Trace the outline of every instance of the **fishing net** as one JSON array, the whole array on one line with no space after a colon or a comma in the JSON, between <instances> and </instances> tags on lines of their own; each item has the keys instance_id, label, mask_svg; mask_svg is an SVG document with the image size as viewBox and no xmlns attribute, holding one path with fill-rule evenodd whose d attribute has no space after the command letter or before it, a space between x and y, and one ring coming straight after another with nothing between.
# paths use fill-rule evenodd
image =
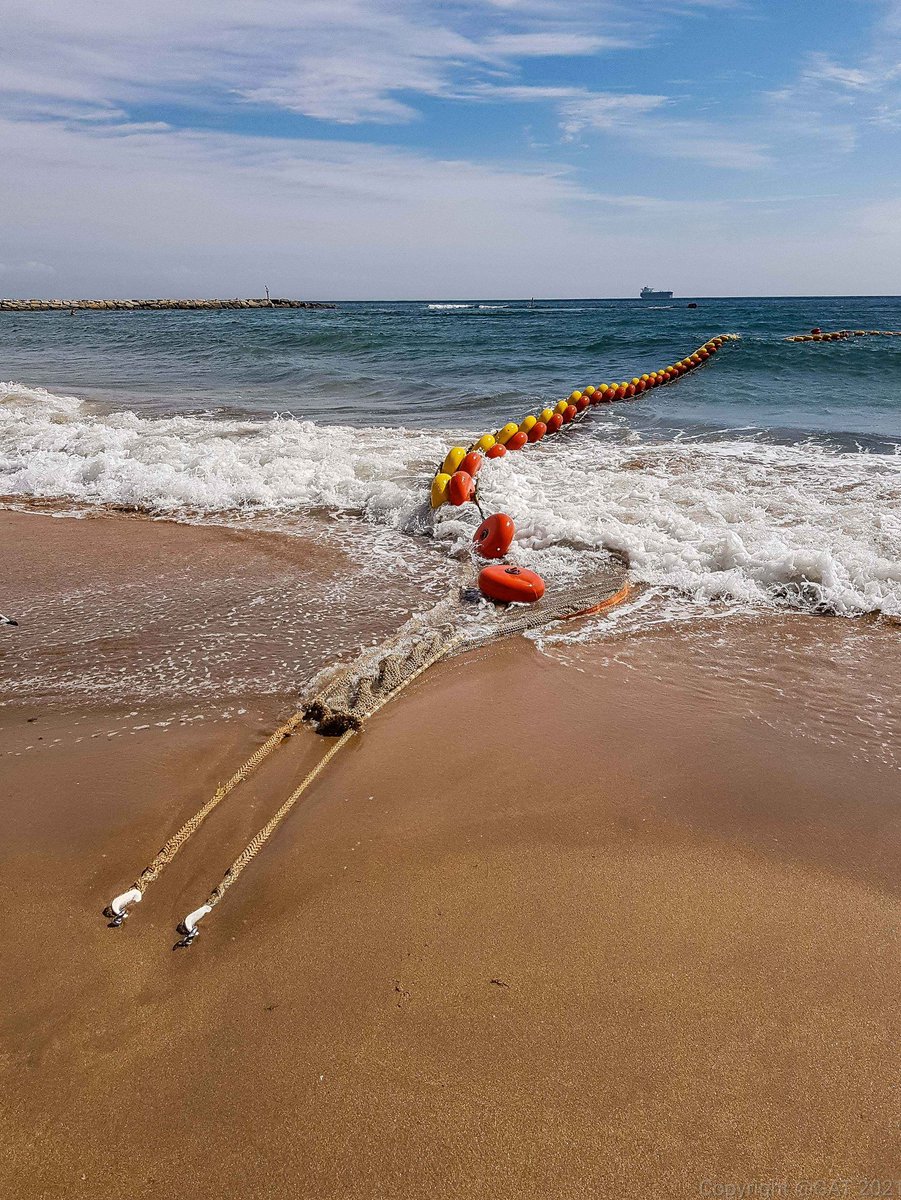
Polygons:
<instances>
[{"instance_id":1,"label":"fishing net","mask_svg":"<svg viewBox=\"0 0 901 1200\"><path fill-rule=\"evenodd\" d=\"M621 564L611 563L588 581L529 606L513 605L498 607L481 600L473 588L465 588L444 599L427 612L413 616L388 639L363 651L353 663L321 672L311 683L312 695L303 701L300 710L305 720L321 734L334 737L348 730L357 730L399 690L432 665L458 651L473 649L495 640L594 610L621 598L627 586L627 572Z\"/></svg>"}]
</instances>

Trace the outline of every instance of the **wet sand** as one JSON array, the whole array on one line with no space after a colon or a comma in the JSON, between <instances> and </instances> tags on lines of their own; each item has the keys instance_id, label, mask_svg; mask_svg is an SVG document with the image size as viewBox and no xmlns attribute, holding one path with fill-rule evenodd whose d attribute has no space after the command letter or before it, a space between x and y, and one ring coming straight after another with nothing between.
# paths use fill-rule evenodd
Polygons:
<instances>
[{"instance_id":1,"label":"wet sand","mask_svg":"<svg viewBox=\"0 0 901 1200\"><path fill-rule=\"evenodd\" d=\"M814 737L788 688L745 693L748 659L798 624L821 660L839 659L851 623L792 618L734 625L713 642L673 636L636 639L625 657L595 643L549 658L520 638L434 668L385 710L346 748L208 921L194 947L173 954L174 924L196 905L326 745L303 730L213 815L119 931L107 930L99 911L293 705L286 695L232 695L231 718L171 724L171 699L147 707L55 705L50 695L0 707L3 789L0 890L4 971L1 1194L16 1197L477 1197L697 1196L708 1186L786 1180L897 1179L898 914L898 771L851 739ZM896 676L897 631L875 628L860 674ZM74 555L87 522L62 522ZM181 529L147 524L175 541Z\"/></svg>"}]
</instances>

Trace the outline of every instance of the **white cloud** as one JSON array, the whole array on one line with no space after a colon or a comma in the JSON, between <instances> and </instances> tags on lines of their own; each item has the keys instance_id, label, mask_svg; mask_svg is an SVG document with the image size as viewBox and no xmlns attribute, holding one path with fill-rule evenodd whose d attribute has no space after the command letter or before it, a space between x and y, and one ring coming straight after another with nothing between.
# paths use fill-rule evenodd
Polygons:
<instances>
[{"instance_id":1,"label":"white cloud","mask_svg":"<svg viewBox=\"0 0 901 1200\"><path fill-rule=\"evenodd\" d=\"M650 94L587 93L567 100L561 104L562 126L565 136L573 139L593 129L631 140L647 153L699 162L716 168L751 170L767 166L770 160L762 144L732 136L730 129L715 122L683 119L667 114L673 103L666 96Z\"/></svg>"}]
</instances>

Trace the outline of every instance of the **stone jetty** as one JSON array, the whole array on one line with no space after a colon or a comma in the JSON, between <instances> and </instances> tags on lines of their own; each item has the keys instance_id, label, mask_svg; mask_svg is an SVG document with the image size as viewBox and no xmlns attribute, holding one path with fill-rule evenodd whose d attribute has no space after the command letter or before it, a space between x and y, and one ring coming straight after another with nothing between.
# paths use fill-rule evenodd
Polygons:
<instances>
[{"instance_id":1,"label":"stone jetty","mask_svg":"<svg viewBox=\"0 0 901 1200\"><path fill-rule=\"evenodd\" d=\"M0 299L0 311L31 312L86 310L90 311L175 310L227 310L281 308L294 309L335 309L335 304L277 298L261 298L237 299L166 299L128 300Z\"/></svg>"}]
</instances>

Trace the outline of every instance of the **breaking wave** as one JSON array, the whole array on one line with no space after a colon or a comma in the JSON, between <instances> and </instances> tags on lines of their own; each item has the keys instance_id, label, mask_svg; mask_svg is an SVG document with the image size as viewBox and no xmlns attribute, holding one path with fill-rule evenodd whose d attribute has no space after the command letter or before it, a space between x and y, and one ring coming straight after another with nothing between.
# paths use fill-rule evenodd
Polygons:
<instances>
[{"instance_id":1,"label":"breaking wave","mask_svg":"<svg viewBox=\"0 0 901 1200\"><path fill-rule=\"evenodd\" d=\"M584 427L531 451L486 464L479 494L486 511L508 511L518 525L518 555L553 581L577 578L611 550L626 556L637 579L703 600L830 611L850 615L872 611L901 616L901 456L831 450L818 444L770 445L733 434L700 443L612 442L607 427ZM62 498L78 504L125 507L187 520L255 510L274 515L321 509L357 515L364 520L414 534L432 530L433 519L425 499L430 475L454 434L389 427L325 426L298 420L247 421L195 416L150 417L92 409L80 399L13 384L0 384L0 491L10 503ZM474 510L443 508L434 519L435 538L453 555L464 557L478 517Z\"/></svg>"}]
</instances>

